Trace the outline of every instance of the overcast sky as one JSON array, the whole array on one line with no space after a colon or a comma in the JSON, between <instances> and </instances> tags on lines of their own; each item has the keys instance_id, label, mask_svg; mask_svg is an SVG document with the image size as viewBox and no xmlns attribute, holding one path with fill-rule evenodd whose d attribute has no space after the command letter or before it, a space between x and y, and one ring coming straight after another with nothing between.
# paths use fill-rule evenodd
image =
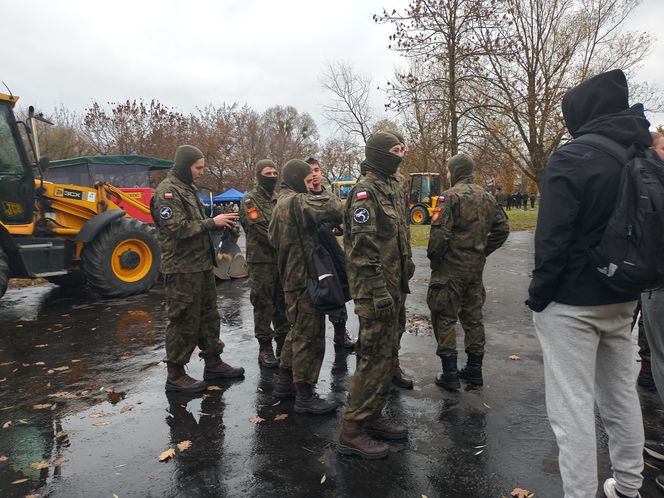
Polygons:
<instances>
[{"instance_id":1,"label":"overcast sky","mask_svg":"<svg viewBox=\"0 0 664 498\"><path fill-rule=\"evenodd\" d=\"M320 106L327 98L320 85L320 77L328 61L350 62L357 71L371 76L375 86L383 86L393 73L394 66L403 64L387 46L392 27L373 23L372 14L381 12L382 8L404 8L407 0L284 0L280 1L236 0L153 1L147 0L100 2L85 0L25 0L21 2L0 0L3 20L0 35L2 58L0 77L21 100L22 105L32 104L47 112L61 104L70 109L81 111L93 101L102 102L154 98L166 105L187 113L208 104L245 102L260 112L273 105L294 105L299 111L311 113L321 128L325 128ZM646 30L657 36L664 18L664 0L645 0L628 22L628 29ZM663 32L638 77L664 89L664 36ZM382 91L374 92L374 106L381 112L384 101ZM664 125L664 114L651 120Z\"/></svg>"}]
</instances>

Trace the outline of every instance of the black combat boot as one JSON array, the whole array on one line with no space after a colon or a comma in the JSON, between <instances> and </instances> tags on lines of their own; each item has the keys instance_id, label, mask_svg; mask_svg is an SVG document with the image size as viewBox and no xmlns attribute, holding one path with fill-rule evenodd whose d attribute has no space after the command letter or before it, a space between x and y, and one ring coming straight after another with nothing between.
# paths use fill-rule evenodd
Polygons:
<instances>
[{"instance_id":1,"label":"black combat boot","mask_svg":"<svg viewBox=\"0 0 664 498\"><path fill-rule=\"evenodd\" d=\"M296 398L294 406L294 410L298 413L305 413L321 415L334 412L337 408L337 404L329 402L318 397L311 384L300 382L295 383Z\"/></svg>"},{"instance_id":2,"label":"black combat boot","mask_svg":"<svg viewBox=\"0 0 664 498\"><path fill-rule=\"evenodd\" d=\"M400 366L399 359L397 358L393 360L392 373L392 383L396 386L400 388L407 389L413 389L414 385L413 380L405 376Z\"/></svg>"},{"instance_id":3,"label":"black combat boot","mask_svg":"<svg viewBox=\"0 0 664 498\"><path fill-rule=\"evenodd\" d=\"M642 357L641 360L641 367L637 379L637 383L639 386L651 389L655 388L654 378L653 378L650 359Z\"/></svg>"},{"instance_id":4,"label":"black combat boot","mask_svg":"<svg viewBox=\"0 0 664 498\"><path fill-rule=\"evenodd\" d=\"M387 457L389 452L389 445L371 438L363 429L361 423L347 420L343 420L338 440L337 450L340 454L349 455L354 454L366 459L378 459Z\"/></svg>"},{"instance_id":5,"label":"black combat boot","mask_svg":"<svg viewBox=\"0 0 664 498\"><path fill-rule=\"evenodd\" d=\"M450 391L456 391L460 389L459 373L457 369L457 355L446 357L441 357L442 369L444 370L436 376L436 384Z\"/></svg>"},{"instance_id":6,"label":"black combat boot","mask_svg":"<svg viewBox=\"0 0 664 498\"><path fill-rule=\"evenodd\" d=\"M364 429L370 436L377 436L391 440L398 440L408 438L408 431L406 427L393 421L391 421L380 416L365 420Z\"/></svg>"},{"instance_id":7,"label":"black combat boot","mask_svg":"<svg viewBox=\"0 0 664 498\"><path fill-rule=\"evenodd\" d=\"M287 368L279 367L278 377L276 383L274 384L273 393L274 396L281 399L295 397L295 388L293 380L292 370Z\"/></svg>"},{"instance_id":8,"label":"black combat boot","mask_svg":"<svg viewBox=\"0 0 664 498\"><path fill-rule=\"evenodd\" d=\"M207 385L205 382L194 379L185 373L184 365L181 365L169 362L167 365L167 380L165 386L165 390L169 392L194 393L203 391L207 389Z\"/></svg>"},{"instance_id":9,"label":"black combat boot","mask_svg":"<svg viewBox=\"0 0 664 498\"><path fill-rule=\"evenodd\" d=\"M282 335L280 336L276 336L274 340L275 340L276 345L275 356L276 358L280 358L282 349L286 338L286 335Z\"/></svg>"},{"instance_id":10,"label":"black combat boot","mask_svg":"<svg viewBox=\"0 0 664 498\"><path fill-rule=\"evenodd\" d=\"M334 324L334 346L353 351L355 347L355 343L345 327L345 324Z\"/></svg>"},{"instance_id":11,"label":"black combat boot","mask_svg":"<svg viewBox=\"0 0 664 498\"><path fill-rule=\"evenodd\" d=\"M469 384L477 386L482 386L483 384L482 370L483 354L468 353L466 367L460 370L458 374L460 378L465 380Z\"/></svg>"},{"instance_id":12,"label":"black combat boot","mask_svg":"<svg viewBox=\"0 0 664 498\"><path fill-rule=\"evenodd\" d=\"M241 367L233 367L222 361L219 354L207 353L200 352L198 356L205 360L204 375L204 380L208 380L227 379L240 377L244 375L244 369Z\"/></svg>"},{"instance_id":13,"label":"black combat boot","mask_svg":"<svg viewBox=\"0 0 664 498\"><path fill-rule=\"evenodd\" d=\"M261 366L267 368L278 368L278 362L274 355L272 347L272 343L271 339L259 339L259 350L258 361Z\"/></svg>"}]
</instances>

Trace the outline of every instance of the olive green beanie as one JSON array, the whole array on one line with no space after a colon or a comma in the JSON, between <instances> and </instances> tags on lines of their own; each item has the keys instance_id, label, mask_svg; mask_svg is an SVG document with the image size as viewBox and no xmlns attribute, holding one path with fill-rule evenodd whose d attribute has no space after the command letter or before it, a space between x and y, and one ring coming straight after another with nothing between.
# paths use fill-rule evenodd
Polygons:
<instances>
[{"instance_id":1,"label":"olive green beanie","mask_svg":"<svg viewBox=\"0 0 664 498\"><path fill-rule=\"evenodd\" d=\"M466 178L470 178L473 176L475 168L475 162L470 156L464 153L459 153L449 159L447 165L451 178L451 184L454 185L459 181Z\"/></svg>"},{"instance_id":2,"label":"olive green beanie","mask_svg":"<svg viewBox=\"0 0 664 498\"><path fill-rule=\"evenodd\" d=\"M281 172L282 184L298 193L305 193L308 191L304 181L307 176L311 174L311 166L304 161L296 159L292 159L285 164Z\"/></svg>"},{"instance_id":3,"label":"olive green beanie","mask_svg":"<svg viewBox=\"0 0 664 498\"><path fill-rule=\"evenodd\" d=\"M192 184L193 180L191 172L191 166L200 159L204 158L203 153L196 147L189 145L183 145L178 147L177 147L173 166L171 170L176 177L187 184Z\"/></svg>"}]
</instances>

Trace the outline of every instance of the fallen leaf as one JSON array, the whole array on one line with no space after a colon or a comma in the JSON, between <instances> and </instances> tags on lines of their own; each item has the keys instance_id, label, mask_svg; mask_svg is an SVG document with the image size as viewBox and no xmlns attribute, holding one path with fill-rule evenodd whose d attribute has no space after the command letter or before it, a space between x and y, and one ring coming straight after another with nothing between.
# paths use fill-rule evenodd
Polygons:
<instances>
[{"instance_id":1,"label":"fallen leaf","mask_svg":"<svg viewBox=\"0 0 664 498\"><path fill-rule=\"evenodd\" d=\"M169 449L163 452L159 455L159 461L161 462L165 462L172 458L176 455L175 449L171 448L169 448Z\"/></svg>"},{"instance_id":2,"label":"fallen leaf","mask_svg":"<svg viewBox=\"0 0 664 498\"><path fill-rule=\"evenodd\" d=\"M43 348L48 346L48 344L38 344L40 345L35 345L36 348Z\"/></svg>"},{"instance_id":3,"label":"fallen leaf","mask_svg":"<svg viewBox=\"0 0 664 498\"><path fill-rule=\"evenodd\" d=\"M261 416L257 416L249 420L251 423L256 425L261 423L265 421L266 420L260 417Z\"/></svg>"},{"instance_id":4,"label":"fallen leaf","mask_svg":"<svg viewBox=\"0 0 664 498\"><path fill-rule=\"evenodd\" d=\"M8 379L6 377L1 379L0 378L0 382L4 382Z\"/></svg>"},{"instance_id":5,"label":"fallen leaf","mask_svg":"<svg viewBox=\"0 0 664 498\"><path fill-rule=\"evenodd\" d=\"M68 392L66 392L62 391L64 392L52 393L54 394L49 394L48 397L62 398L67 399L74 399L79 397L74 393Z\"/></svg>"},{"instance_id":6,"label":"fallen leaf","mask_svg":"<svg viewBox=\"0 0 664 498\"><path fill-rule=\"evenodd\" d=\"M7 421L2 425L3 429L7 429L8 428L12 425L12 421L10 420L11 421Z\"/></svg>"},{"instance_id":7,"label":"fallen leaf","mask_svg":"<svg viewBox=\"0 0 664 498\"><path fill-rule=\"evenodd\" d=\"M325 483L326 479L326 474L323 474L323 475L320 481L321 484Z\"/></svg>"},{"instance_id":8,"label":"fallen leaf","mask_svg":"<svg viewBox=\"0 0 664 498\"><path fill-rule=\"evenodd\" d=\"M117 494L113 494L113 498L119 498Z\"/></svg>"},{"instance_id":9,"label":"fallen leaf","mask_svg":"<svg viewBox=\"0 0 664 498\"><path fill-rule=\"evenodd\" d=\"M87 415L91 418L98 418L106 416L106 414L102 412L98 412Z\"/></svg>"},{"instance_id":10,"label":"fallen leaf","mask_svg":"<svg viewBox=\"0 0 664 498\"><path fill-rule=\"evenodd\" d=\"M8 460L8 457L3 455L0 455L0 462L4 462Z\"/></svg>"},{"instance_id":11,"label":"fallen leaf","mask_svg":"<svg viewBox=\"0 0 664 498\"><path fill-rule=\"evenodd\" d=\"M26 477L25 479L21 479L13 481L11 484L14 485L20 484L28 481L28 479Z\"/></svg>"},{"instance_id":12,"label":"fallen leaf","mask_svg":"<svg viewBox=\"0 0 664 498\"><path fill-rule=\"evenodd\" d=\"M509 359L514 360L514 361L521 360L520 356L519 356L515 354L509 356ZM519 489L521 488L517 488L515 489Z\"/></svg>"},{"instance_id":13,"label":"fallen leaf","mask_svg":"<svg viewBox=\"0 0 664 498\"><path fill-rule=\"evenodd\" d=\"M22 363L22 366L24 367L28 367L31 365L28 363Z\"/></svg>"},{"instance_id":14,"label":"fallen leaf","mask_svg":"<svg viewBox=\"0 0 664 498\"><path fill-rule=\"evenodd\" d=\"M50 409L53 405L50 403L44 403L46 404L41 404L33 405L33 409L38 409L36 410L45 409Z\"/></svg>"},{"instance_id":15,"label":"fallen leaf","mask_svg":"<svg viewBox=\"0 0 664 498\"><path fill-rule=\"evenodd\" d=\"M45 468L49 468L50 466L51 465L47 462L43 461L39 462L34 462L30 464L30 467L36 470L40 470Z\"/></svg>"},{"instance_id":16,"label":"fallen leaf","mask_svg":"<svg viewBox=\"0 0 664 498\"><path fill-rule=\"evenodd\" d=\"M120 413L125 413L133 410L134 406L135 405L125 405L120 411Z\"/></svg>"},{"instance_id":17,"label":"fallen leaf","mask_svg":"<svg viewBox=\"0 0 664 498\"><path fill-rule=\"evenodd\" d=\"M57 367L52 369L52 370L57 371L64 371L69 370L69 366L60 366L62 367Z\"/></svg>"},{"instance_id":18,"label":"fallen leaf","mask_svg":"<svg viewBox=\"0 0 664 498\"><path fill-rule=\"evenodd\" d=\"M31 495L26 495L25 498L39 498L39 495L37 494L29 494Z\"/></svg>"},{"instance_id":19,"label":"fallen leaf","mask_svg":"<svg viewBox=\"0 0 664 498\"><path fill-rule=\"evenodd\" d=\"M89 330L94 331L98 328L97 327L93 327Z\"/></svg>"},{"instance_id":20,"label":"fallen leaf","mask_svg":"<svg viewBox=\"0 0 664 498\"><path fill-rule=\"evenodd\" d=\"M45 364L45 362L39 361L40 362L36 362L32 365L37 366L44 366Z\"/></svg>"},{"instance_id":21,"label":"fallen leaf","mask_svg":"<svg viewBox=\"0 0 664 498\"><path fill-rule=\"evenodd\" d=\"M122 400L126 397L126 393L122 391L116 391L113 389L107 392L107 398L110 403L115 404Z\"/></svg>"},{"instance_id":22,"label":"fallen leaf","mask_svg":"<svg viewBox=\"0 0 664 498\"><path fill-rule=\"evenodd\" d=\"M280 414L275 416L274 420L277 421L285 420L288 416L288 414L284 413L285 414Z\"/></svg>"},{"instance_id":23,"label":"fallen leaf","mask_svg":"<svg viewBox=\"0 0 664 498\"><path fill-rule=\"evenodd\" d=\"M0 363L0 366L6 366L11 365L17 362L13 361L11 361L9 362Z\"/></svg>"},{"instance_id":24,"label":"fallen leaf","mask_svg":"<svg viewBox=\"0 0 664 498\"><path fill-rule=\"evenodd\" d=\"M52 466L58 467L62 465L64 463L65 459L63 456L61 456L52 462Z\"/></svg>"},{"instance_id":25,"label":"fallen leaf","mask_svg":"<svg viewBox=\"0 0 664 498\"><path fill-rule=\"evenodd\" d=\"M104 422L98 422L92 425L97 426L109 426L113 423L106 421Z\"/></svg>"},{"instance_id":26,"label":"fallen leaf","mask_svg":"<svg viewBox=\"0 0 664 498\"><path fill-rule=\"evenodd\" d=\"M483 403L484 406L489 409L492 409L492 407L486 403Z\"/></svg>"},{"instance_id":27,"label":"fallen leaf","mask_svg":"<svg viewBox=\"0 0 664 498\"><path fill-rule=\"evenodd\" d=\"M517 498L531 498L535 495L533 493L525 489L519 488L514 488L511 493L511 496Z\"/></svg>"},{"instance_id":28,"label":"fallen leaf","mask_svg":"<svg viewBox=\"0 0 664 498\"><path fill-rule=\"evenodd\" d=\"M215 385L211 385L207 387L208 392L209 391L220 391L223 389L220 387Z\"/></svg>"},{"instance_id":29,"label":"fallen leaf","mask_svg":"<svg viewBox=\"0 0 664 498\"><path fill-rule=\"evenodd\" d=\"M120 356L118 359L122 361L127 360L130 358L128 355L122 355L124 356ZM92 330L94 330L93 328Z\"/></svg>"},{"instance_id":30,"label":"fallen leaf","mask_svg":"<svg viewBox=\"0 0 664 498\"><path fill-rule=\"evenodd\" d=\"M77 363L81 361L82 360L77 359L73 359L72 358L71 363Z\"/></svg>"},{"instance_id":31,"label":"fallen leaf","mask_svg":"<svg viewBox=\"0 0 664 498\"><path fill-rule=\"evenodd\" d=\"M28 421L24 419L19 419L17 422L24 425L28 424Z\"/></svg>"},{"instance_id":32,"label":"fallen leaf","mask_svg":"<svg viewBox=\"0 0 664 498\"><path fill-rule=\"evenodd\" d=\"M191 447L192 443L190 440L186 440L177 444L177 447L180 452L186 451L187 450Z\"/></svg>"},{"instance_id":33,"label":"fallen leaf","mask_svg":"<svg viewBox=\"0 0 664 498\"><path fill-rule=\"evenodd\" d=\"M59 431L55 433L55 438L64 438L68 436L69 435L65 432L63 431Z\"/></svg>"}]
</instances>

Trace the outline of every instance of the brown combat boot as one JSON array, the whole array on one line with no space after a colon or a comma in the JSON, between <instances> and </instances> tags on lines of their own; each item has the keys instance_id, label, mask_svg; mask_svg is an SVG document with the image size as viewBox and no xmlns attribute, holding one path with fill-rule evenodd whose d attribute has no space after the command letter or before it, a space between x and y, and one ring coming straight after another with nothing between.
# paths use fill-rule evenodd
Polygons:
<instances>
[{"instance_id":1,"label":"brown combat boot","mask_svg":"<svg viewBox=\"0 0 664 498\"><path fill-rule=\"evenodd\" d=\"M332 413L337 409L337 405L322 399L315 393L312 384L297 382L299 383L295 383L296 398L294 406L294 410L298 413L306 413L320 415Z\"/></svg>"},{"instance_id":2,"label":"brown combat boot","mask_svg":"<svg viewBox=\"0 0 664 498\"><path fill-rule=\"evenodd\" d=\"M281 399L295 397L295 388L293 380L292 370L287 368L280 367L279 370L278 377L273 389L273 395L276 397Z\"/></svg>"},{"instance_id":3,"label":"brown combat boot","mask_svg":"<svg viewBox=\"0 0 664 498\"><path fill-rule=\"evenodd\" d=\"M392 383L396 386L400 388L407 389L413 389L414 385L412 379L405 377L403 372L400 366L398 358L393 361L392 372Z\"/></svg>"},{"instance_id":4,"label":"brown combat boot","mask_svg":"<svg viewBox=\"0 0 664 498\"><path fill-rule=\"evenodd\" d=\"M406 427L402 425L379 416L377 417L366 420L364 426L364 430L371 436L377 436L391 440L396 440L408 438L408 431Z\"/></svg>"},{"instance_id":5,"label":"brown combat boot","mask_svg":"<svg viewBox=\"0 0 664 498\"><path fill-rule=\"evenodd\" d=\"M244 375L244 369L241 367L233 367L222 361L219 354L207 353L200 352L198 356L205 360L204 376L204 380L208 380L227 379L240 377Z\"/></svg>"},{"instance_id":6,"label":"brown combat boot","mask_svg":"<svg viewBox=\"0 0 664 498\"><path fill-rule=\"evenodd\" d=\"M272 343L271 339L260 339L259 342L259 350L258 361L260 366L267 368L278 368L278 362L274 355L272 347Z\"/></svg>"},{"instance_id":7,"label":"brown combat boot","mask_svg":"<svg viewBox=\"0 0 664 498\"><path fill-rule=\"evenodd\" d=\"M367 433L363 431L361 423L347 420L343 420L338 440L337 449L338 453L346 455L350 455L354 454L366 459L378 459L387 457L389 452L389 445L371 438Z\"/></svg>"},{"instance_id":8,"label":"brown combat boot","mask_svg":"<svg viewBox=\"0 0 664 498\"><path fill-rule=\"evenodd\" d=\"M170 392L194 393L203 391L207 389L207 385L204 381L199 381L191 377L185 372L184 365L181 365L169 362L167 365L167 380L165 386L165 390Z\"/></svg>"},{"instance_id":9,"label":"brown combat boot","mask_svg":"<svg viewBox=\"0 0 664 498\"><path fill-rule=\"evenodd\" d=\"M344 325L340 325L334 324L334 337L333 342L335 347L338 347L352 351L355 347L355 343L347 330Z\"/></svg>"}]
</instances>

